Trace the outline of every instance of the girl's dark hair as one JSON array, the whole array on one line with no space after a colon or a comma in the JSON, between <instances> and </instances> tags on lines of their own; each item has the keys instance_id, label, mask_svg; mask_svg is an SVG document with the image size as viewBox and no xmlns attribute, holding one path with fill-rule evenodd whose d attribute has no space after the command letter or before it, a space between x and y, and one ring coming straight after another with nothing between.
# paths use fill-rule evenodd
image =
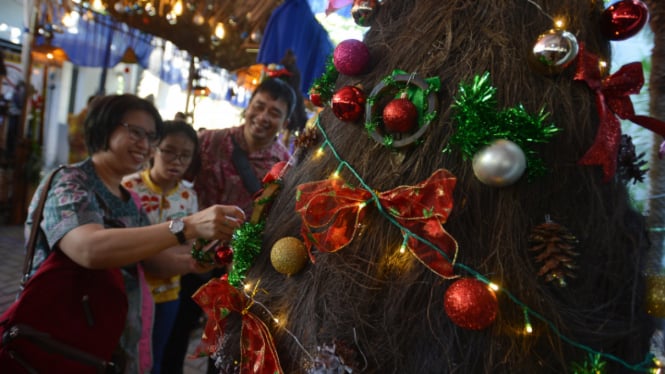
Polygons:
<instances>
[{"instance_id":1,"label":"girl's dark hair","mask_svg":"<svg viewBox=\"0 0 665 374\"><path fill-rule=\"evenodd\" d=\"M125 114L132 111L145 111L153 117L157 136L161 139L163 132L163 122L159 113L153 104L149 101L131 94L124 94L122 95L109 95L96 98L90 104L90 108L84 122L85 136L86 146L90 155L102 150L107 150L110 134L120 125Z\"/></svg>"},{"instance_id":2,"label":"girl's dark hair","mask_svg":"<svg viewBox=\"0 0 665 374\"><path fill-rule=\"evenodd\" d=\"M168 120L163 122L163 133L161 139L162 140L170 135L177 134L182 134L191 140L194 144L194 154L198 153L198 138L196 130L192 126L187 123L183 121L177 120Z\"/></svg>"},{"instance_id":3,"label":"girl's dark hair","mask_svg":"<svg viewBox=\"0 0 665 374\"><path fill-rule=\"evenodd\" d=\"M272 78L268 78L264 80L257 86L252 95L250 101L260 92L267 92L274 100L282 100L286 102L288 110L287 119L290 117L294 110L296 102L296 95L292 87L287 83L279 79Z\"/></svg>"}]
</instances>

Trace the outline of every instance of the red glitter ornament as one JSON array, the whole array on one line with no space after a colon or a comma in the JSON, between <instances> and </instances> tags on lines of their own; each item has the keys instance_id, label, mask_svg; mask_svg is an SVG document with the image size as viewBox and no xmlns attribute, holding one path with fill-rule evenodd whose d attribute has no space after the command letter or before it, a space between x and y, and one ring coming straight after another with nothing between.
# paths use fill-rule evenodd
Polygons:
<instances>
[{"instance_id":1,"label":"red glitter ornament","mask_svg":"<svg viewBox=\"0 0 665 374\"><path fill-rule=\"evenodd\" d=\"M462 278L453 283L447 290L444 297L444 307L447 314L452 321L457 325L463 328L473 330L482 330L490 326L494 321L496 317L498 308L498 302L495 294L485 283L473 278Z\"/></svg>"},{"instance_id":2,"label":"red glitter ornament","mask_svg":"<svg viewBox=\"0 0 665 374\"><path fill-rule=\"evenodd\" d=\"M233 250L230 246L226 245L219 245L215 250L215 262L219 265L226 265L231 263L233 259Z\"/></svg>"},{"instance_id":3,"label":"red glitter ornament","mask_svg":"<svg viewBox=\"0 0 665 374\"><path fill-rule=\"evenodd\" d=\"M366 100L364 93L358 88L354 86L344 86L337 91L333 96L331 105L333 113L342 121L354 122L361 118L362 116Z\"/></svg>"},{"instance_id":4,"label":"red glitter ornament","mask_svg":"<svg viewBox=\"0 0 665 374\"><path fill-rule=\"evenodd\" d=\"M361 41L353 39L349 39L339 43L333 53L333 64L339 73L351 76L364 73L367 69L370 57L369 48Z\"/></svg>"},{"instance_id":5,"label":"red glitter ornament","mask_svg":"<svg viewBox=\"0 0 665 374\"><path fill-rule=\"evenodd\" d=\"M320 92L316 89L312 88L309 93L309 99L312 104L318 107L322 107L325 105L323 105Z\"/></svg>"},{"instance_id":6,"label":"red glitter ornament","mask_svg":"<svg viewBox=\"0 0 665 374\"><path fill-rule=\"evenodd\" d=\"M383 124L388 131L395 132L409 132L417 124L418 112L416 106L411 101L406 98L399 98L391 101L383 108Z\"/></svg>"},{"instance_id":7,"label":"red glitter ornament","mask_svg":"<svg viewBox=\"0 0 665 374\"><path fill-rule=\"evenodd\" d=\"M623 40L631 37L638 33L646 23L649 16L647 4L639 0L621 0L611 5L602 13L600 23L601 32L610 40Z\"/></svg>"}]
</instances>

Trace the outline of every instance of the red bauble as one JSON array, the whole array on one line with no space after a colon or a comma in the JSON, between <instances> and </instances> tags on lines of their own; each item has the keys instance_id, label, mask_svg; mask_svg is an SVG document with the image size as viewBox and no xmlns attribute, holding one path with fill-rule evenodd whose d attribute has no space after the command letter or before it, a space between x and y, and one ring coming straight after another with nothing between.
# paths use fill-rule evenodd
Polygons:
<instances>
[{"instance_id":1,"label":"red bauble","mask_svg":"<svg viewBox=\"0 0 665 374\"><path fill-rule=\"evenodd\" d=\"M646 23L649 17L648 8L645 3L639 0L621 0L608 7L602 14L600 24L601 31L609 40L623 40L631 37L638 33Z\"/></svg>"},{"instance_id":2,"label":"red bauble","mask_svg":"<svg viewBox=\"0 0 665 374\"><path fill-rule=\"evenodd\" d=\"M369 50L365 44L361 41L353 39L349 39L339 43L333 53L333 64L339 73L352 76L364 73L367 69L369 63L370 55Z\"/></svg>"},{"instance_id":3,"label":"red bauble","mask_svg":"<svg viewBox=\"0 0 665 374\"><path fill-rule=\"evenodd\" d=\"M358 88L354 86L344 86L337 91L333 96L331 105L333 113L342 121L354 122L361 118L364 110L366 99L364 93Z\"/></svg>"},{"instance_id":4,"label":"red bauble","mask_svg":"<svg viewBox=\"0 0 665 374\"><path fill-rule=\"evenodd\" d=\"M219 265L226 265L231 263L233 259L233 249L227 245L219 245L215 250L215 262Z\"/></svg>"},{"instance_id":5,"label":"red bauble","mask_svg":"<svg viewBox=\"0 0 665 374\"><path fill-rule=\"evenodd\" d=\"M494 321L496 317L498 308L498 302L495 294L485 283L473 278L462 278L453 283L447 290L444 297L444 307L447 314L454 323L463 328L473 330L481 330L490 326Z\"/></svg>"},{"instance_id":6,"label":"red bauble","mask_svg":"<svg viewBox=\"0 0 665 374\"><path fill-rule=\"evenodd\" d=\"M312 104L318 107L322 107L324 106L322 102L321 95L318 90L315 89L315 88L311 88L309 94L309 99Z\"/></svg>"},{"instance_id":7,"label":"red bauble","mask_svg":"<svg viewBox=\"0 0 665 374\"><path fill-rule=\"evenodd\" d=\"M383 108L383 124L388 131L395 132L408 132L417 124L418 112L416 106L409 100L405 98L399 98L391 101Z\"/></svg>"}]
</instances>

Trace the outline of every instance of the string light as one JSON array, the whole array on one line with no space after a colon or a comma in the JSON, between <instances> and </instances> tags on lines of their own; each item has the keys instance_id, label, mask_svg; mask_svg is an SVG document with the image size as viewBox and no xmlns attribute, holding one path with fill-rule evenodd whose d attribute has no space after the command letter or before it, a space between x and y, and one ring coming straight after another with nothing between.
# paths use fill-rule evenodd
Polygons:
<instances>
[{"instance_id":1,"label":"string light","mask_svg":"<svg viewBox=\"0 0 665 374\"><path fill-rule=\"evenodd\" d=\"M525 318L528 318L529 315L541 321L548 326L550 330L564 342L585 351L596 354L600 356L613 361L631 370L644 372L648 370L653 370L653 355L648 353L642 362L635 364L631 364L612 354L603 352L599 352L590 347L573 340L565 335L559 330L558 326L544 316L530 308L508 290L502 289L502 293L514 303L525 311ZM394 225L404 232L406 236L412 237L436 251L449 260L448 255L442 250L429 241L419 236L400 224L389 214L385 211L378 201L378 197L374 191L364 180L354 168L338 154L335 148L329 139L327 133L321 124L319 118L316 118L315 124L324 138L324 144L328 145L330 150L339 163L338 172L344 165L348 170L366 190L372 193L372 198L376 203L378 209L381 214ZM460 262L455 262L454 267L465 271L478 279L488 285L489 288L495 291L501 290L499 285L489 281L486 277L474 269ZM532 0L526 0L539 8Z\"/></svg>"},{"instance_id":2,"label":"string light","mask_svg":"<svg viewBox=\"0 0 665 374\"><path fill-rule=\"evenodd\" d=\"M217 38L222 39L224 38L225 34L225 28L223 23L222 22L218 22L215 28L214 34Z\"/></svg>"},{"instance_id":3,"label":"string light","mask_svg":"<svg viewBox=\"0 0 665 374\"><path fill-rule=\"evenodd\" d=\"M566 24L565 19L560 17L558 17L554 19L554 25L557 30L561 30L565 28Z\"/></svg>"},{"instance_id":4,"label":"string light","mask_svg":"<svg viewBox=\"0 0 665 374\"><path fill-rule=\"evenodd\" d=\"M523 311L525 323L524 332L527 334L531 334L533 333L533 329L532 325L530 321L529 314L528 310L525 308L523 308Z\"/></svg>"}]
</instances>

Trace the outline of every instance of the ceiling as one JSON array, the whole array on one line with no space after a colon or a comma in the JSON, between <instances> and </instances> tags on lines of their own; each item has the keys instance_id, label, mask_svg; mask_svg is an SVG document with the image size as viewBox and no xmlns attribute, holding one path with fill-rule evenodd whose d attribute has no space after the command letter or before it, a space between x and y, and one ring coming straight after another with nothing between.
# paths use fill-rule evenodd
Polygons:
<instances>
[{"instance_id":1,"label":"ceiling","mask_svg":"<svg viewBox=\"0 0 665 374\"><path fill-rule=\"evenodd\" d=\"M102 0L103 5L112 17L132 27L172 42L181 50L185 50L194 56L204 59L217 66L230 70L254 64L256 60L256 55L263 31L273 10L283 2L281 0L114 0ZM224 34L221 38L214 35L219 23L223 24Z\"/></svg>"}]
</instances>

